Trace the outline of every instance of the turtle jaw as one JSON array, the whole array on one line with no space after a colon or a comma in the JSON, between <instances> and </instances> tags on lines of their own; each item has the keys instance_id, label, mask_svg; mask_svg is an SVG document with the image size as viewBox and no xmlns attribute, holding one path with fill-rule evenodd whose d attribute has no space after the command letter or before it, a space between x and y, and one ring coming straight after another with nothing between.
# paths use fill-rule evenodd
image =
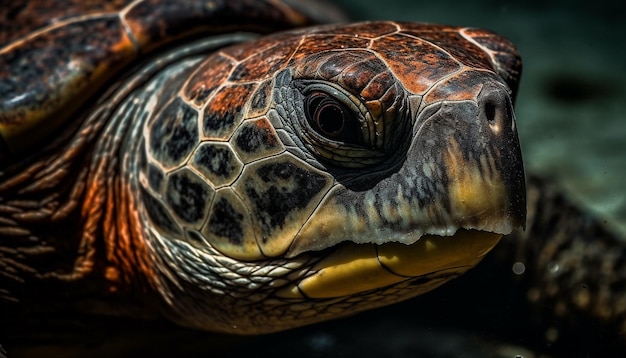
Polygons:
<instances>
[{"instance_id":1,"label":"turtle jaw","mask_svg":"<svg viewBox=\"0 0 626 358\"><path fill-rule=\"evenodd\" d=\"M352 296L370 291L385 289L401 282L420 279L420 284L413 287L405 298L416 296L429 291L472 268L498 243L502 235L483 231L459 229L452 237L425 235L416 242L409 245L393 242L380 245L344 243L322 259L310 270L311 274L296 282L290 284L278 291L277 296L290 299L302 298L327 299Z\"/></svg>"}]
</instances>

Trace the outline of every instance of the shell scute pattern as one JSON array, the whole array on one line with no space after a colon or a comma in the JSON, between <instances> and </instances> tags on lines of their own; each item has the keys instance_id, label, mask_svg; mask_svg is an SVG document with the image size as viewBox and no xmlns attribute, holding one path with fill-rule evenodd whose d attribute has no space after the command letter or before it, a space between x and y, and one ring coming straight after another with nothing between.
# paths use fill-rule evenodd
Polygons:
<instances>
[{"instance_id":1,"label":"shell scute pattern","mask_svg":"<svg viewBox=\"0 0 626 358\"><path fill-rule=\"evenodd\" d=\"M282 42L280 38L276 38L266 47L257 48L255 52L248 57L242 60L230 75L229 80L233 82L239 82L258 81L272 77L274 73L285 67L286 63L285 59L289 59L298 45L298 40L291 38ZM233 51L228 50L223 53L230 55Z\"/></svg>"},{"instance_id":2,"label":"shell scute pattern","mask_svg":"<svg viewBox=\"0 0 626 358\"><path fill-rule=\"evenodd\" d=\"M37 32L27 38L0 49L0 99L0 137L7 141L11 151L20 152L27 149L63 122L68 115L46 116L59 108L65 107L68 112L74 111L107 80L106 73L118 71L136 56L137 50L116 15L106 15L100 17L83 19L64 26L58 26L42 32Z\"/></svg>"},{"instance_id":3,"label":"shell scute pattern","mask_svg":"<svg viewBox=\"0 0 626 358\"><path fill-rule=\"evenodd\" d=\"M211 96L204 109L204 114L202 123L202 127L204 139L227 141L244 119L244 108L257 85L255 84L242 84L240 85L228 85L216 90L215 94Z\"/></svg>"},{"instance_id":4,"label":"shell scute pattern","mask_svg":"<svg viewBox=\"0 0 626 358\"><path fill-rule=\"evenodd\" d=\"M183 90L184 97L188 102L192 103L197 107L201 107L206 104L207 98L214 93L215 89L226 81L236 64L232 59L216 54L200 64L197 69L190 77L189 81Z\"/></svg>"},{"instance_id":5,"label":"shell scute pattern","mask_svg":"<svg viewBox=\"0 0 626 358\"><path fill-rule=\"evenodd\" d=\"M257 89L254 93L250 100L250 106L248 112L248 118L254 118L266 114L270 108L273 85L273 79L267 79L269 80L262 81Z\"/></svg>"},{"instance_id":6,"label":"shell scute pattern","mask_svg":"<svg viewBox=\"0 0 626 358\"><path fill-rule=\"evenodd\" d=\"M0 97L4 99L0 105L0 137L5 144L0 156L0 161L17 161L23 153L36 152L55 130L65 130L65 125L72 124L83 105L91 100L135 61L165 46L178 41L185 43L189 39L229 33L234 29L264 33L330 20L333 16L328 17L277 1L224 1L204 0L192 1L148 0L74 1L63 2L19 1L7 4L0 35ZM201 88L194 95L203 96Z\"/></svg>"},{"instance_id":7,"label":"shell scute pattern","mask_svg":"<svg viewBox=\"0 0 626 358\"><path fill-rule=\"evenodd\" d=\"M248 163L259 159L277 154L285 150L280 142L275 131L269 121L264 116L260 118L244 122L236 131L231 141L231 145L235 148L237 153L244 163Z\"/></svg>"},{"instance_id":8,"label":"shell scute pattern","mask_svg":"<svg viewBox=\"0 0 626 358\"><path fill-rule=\"evenodd\" d=\"M171 169L181 166L190 154L196 145L199 139L198 128L198 112L181 99L177 97L162 110L149 124L148 144L150 149L150 153L158 163L167 169Z\"/></svg>"},{"instance_id":9,"label":"shell scute pattern","mask_svg":"<svg viewBox=\"0 0 626 358\"><path fill-rule=\"evenodd\" d=\"M263 256L258 244L256 233L253 229L254 225L250 216L248 207L244 204L241 198L230 187L226 187L217 191L213 204L209 213L209 219L202 229L201 232L204 238L208 241L218 250L222 252L227 252L231 257L244 260L253 260Z\"/></svg>"},{"instance_id":10,"label":"shell scute pattern","mask_svg":"<svg viewBox=\"0 0 626 358\"><path fill-rule=\"evenodd\" d=\"M353 35L318 33L313 33L304 36L301 42L291 60L292 63L296 63L314 53L322 53L326 51L336 50L338 46L344 50L353 49L364 49L368 47L371 42L368 38L356 37Z\"/></svg>"},{"instance_id":11,"label":"shell scute pattern","mask_svg":"<svg viewBox=\"0 0 626 358\"><path fill-rule=\"evenodd\" d=\"M461 69L461 64L447 53L420 39L415 39L408 44L405 35L401 34L392 34L378 40L375 40L371 47L378 52L394 73L401 80L408 90L416 94L423 94L442 78L455 73ZM415 53L420 53L419 60L415 58Z\"/></svg>"},{"instance_id":12,"label":"shell scute pattern","mask_svg":"<svg viewBox=\"0 0 626 358\"><path fill-rule=\"evenodd\" d=\"M165 202L172 210L178 219L191 227L200 227L207 215L210 204L215 193L214 189L208 185L208 183L188 168L183 168L168 174L165 186Z\"/></svg>"},{"instance_id":13,"label":"shell scute pattern","mask_svg":"<svg viewBox=\"0 0 626 358\"><path fill-rule=\"evenodd\" d=\"M429 42L443 49L451 55L452 57L466 66L480 69L493 70L490 66L490 58L478 46L466 41L458 31L434 31L430 30L409 30L402 32L408 35L414 36Z\"/></svg>"},{"instance_id":14,"label":"shell scute pattern","mask_svg":"<svg viewBox=\"0 0 626 358\"><path fill-rule=\"evenodd\" d=\"M234 190L241 195L244 202L252 213L253 227L259 240L259 244L264 255L271 257L284 253L291 244L294 237L311 214L317 205L328 191L333 182L332 177L327 173L312 169L302 162L285 153L280 156L258 161L247 165L242 176L234 185Z\"/></svg>"},{"instance_id":15,"label":"shell scute pattern","mask_svg":"<svg viewBox=\"0 0 626 358\"><path fill-rule=\"evenodd\" d=\"M229 185L238 177L242 170L243 164L238 158L229 144L216 142L202 142L195 151L189 163L190 166L197 171L216 188Z\"/></svg>"}]
</instances>

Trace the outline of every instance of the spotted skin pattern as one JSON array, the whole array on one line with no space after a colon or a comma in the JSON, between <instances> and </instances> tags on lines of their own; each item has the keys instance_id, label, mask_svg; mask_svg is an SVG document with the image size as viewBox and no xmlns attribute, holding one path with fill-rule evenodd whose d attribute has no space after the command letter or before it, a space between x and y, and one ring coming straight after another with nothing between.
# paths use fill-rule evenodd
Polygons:
<instances>
[{"instance_id":1,"label":"spotted skin pattern","mask_svg":"<svg viewBox=\"0 0 626 358\"><path fill-rule=\"evenodd\" d=\"M35 18L30 27L9 25L0 30L0 93L3 97L0 113L0 301L38 305L36 291L42 288L56 304L77 296L96 297L95 311L138 315L132 300L143 302L142 315L159 314L187 327L235 333L260 333L282 330L393 303L432 290L476 265L497 240L465 250L471 255L453 266L417 272L415 266L395 266L394 259L408 244L417 253L411 260L432 260L427 240L467 229L505 234L524 222L524 176L512 108L522 65L513 44L493 33L478 29L391 22L372 22L291 30L264 37L229 33L233 30L268 32L335 20L281 1L154 1L112 1L101 7L96 1L71 2L66 11L37 1L10 7L2 16L22 25L27 15ZM312 121L308 103L328 103L328 97L345 120L336 128L351 128L347 136L323 133L333 123ZM359 281L366 269L372 269L381 286ZM367 264L350 266L352 257Z\"/></svg>"}]
</instances>

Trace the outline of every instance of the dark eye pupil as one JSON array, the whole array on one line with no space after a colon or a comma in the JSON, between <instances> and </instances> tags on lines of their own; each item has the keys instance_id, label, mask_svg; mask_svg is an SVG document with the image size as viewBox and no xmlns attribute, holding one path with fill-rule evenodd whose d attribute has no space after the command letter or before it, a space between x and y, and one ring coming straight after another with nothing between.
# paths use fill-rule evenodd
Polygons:
<instances>
[{"instance_id":1,"label":"dark eye pupil","mask_svg":"<svg viewBox=\"0 0 626 358\"><path fill-rule=\"evenodd\" d=\"M307 96L305 100L306 117L311 126L320 134L334 140L339 140L349 142L359 142L358 137L358 128L351 112L341 103L336 99L324 92L315 92Z\"/></svg>"},{"instance_id":2,"label":"dark eye pupil","mask_svg":"<svg viewBox=\"0 0 626 358\"><path fill-rule=\"evenodd\" d=\"M344 125L345 119L343 111L338 105L334 104L325 104L325 105L317 109L315 113L315 119L321 130L327 134L335 135L340 132Z\"/></svg>"}]
</instances>

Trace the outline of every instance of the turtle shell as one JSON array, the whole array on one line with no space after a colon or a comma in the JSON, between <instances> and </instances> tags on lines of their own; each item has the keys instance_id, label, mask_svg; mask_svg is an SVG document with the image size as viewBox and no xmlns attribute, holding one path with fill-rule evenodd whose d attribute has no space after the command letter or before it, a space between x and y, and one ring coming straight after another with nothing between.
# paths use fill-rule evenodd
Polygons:
<instances>
[{"instance_id":1,"label":"turtle shell","mask_svg":"<svg viewBox=\"0 0 626 358\"><path fill-rule=\"evenodd\" d=\"M6 269L8 297L38 303L30 290L45 281L51 301L76 291L107 303L110 296L135 298L181 325L237 333L260 333L281 330L392 303L429 291L476 265L501 237L525 221L524 173L512 106L520 71L519 55L511 43L492 32L477 29L395 22L373 22L300 28L263 37L230 31L274 30L307 24L320 18L278 1L137 2L91 12L76 5L64 16L53 11L32 30L15 34L1 52L3 104L0 125L5 169L0 174L0 234L11 237ZM33 8L16 8L16 19ZM53 290L59 280L65 289Z\"/></svg>"},{"instance_id":2,"label":"turtle shell","mask_svg":"<svg viewBox=\"0 0 626 358\"><path fill-rule=\"evenodd\" d=\"M341 19L341 15L332 8L322 11L315 7L309 9L274 1L162 1L127 1L15 1L3 9L3 25L0 31L0 142L0 161L16 161L25 153L42 150L52 131L64 131L72 117L104 87L111 84L128 67L147 58L154 52L177 41L193 37L208 36L236 31L261 33Z\"/></svg>"}]
</instances>

